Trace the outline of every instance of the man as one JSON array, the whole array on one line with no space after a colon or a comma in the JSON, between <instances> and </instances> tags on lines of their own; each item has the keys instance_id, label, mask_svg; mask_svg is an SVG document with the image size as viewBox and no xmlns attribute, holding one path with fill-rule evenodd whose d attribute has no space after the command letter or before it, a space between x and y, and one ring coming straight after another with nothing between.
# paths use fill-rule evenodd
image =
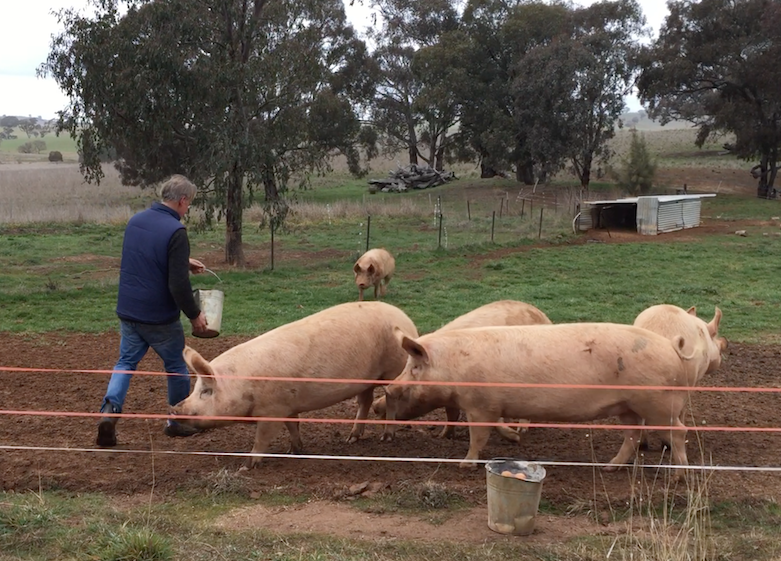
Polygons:
<instances>
[{"instance_id":1,"label":"man","mask_svg":"<svg viewBox=\"0 0 781 561\"><path fill-rule=\"evenodd\" d=\"M124 234L117 305L116 312L120 320L120 355L110 379L100 412L109 415L121 413L132 375L118 371L134 371L150 347L163 359L167 375L169 405L174 405L189 396L190 386L189 374L183 356L185 337L180 317L182 311L190 320L194 333L203 332L207 326L206 318L194 298L188 272L196 274L206 270L202 263L189 257L190 251L189 241L185 227L181 222L196 195L197 187L182 175L174 175L162 185L161 202L155 202L150 208L135 215L129 220ZM105 416L98 424L97 446L112 447L117 444L116 429L117 417ZM165 426L164 433L171 437L192 435L197 431L170 421Z\"/></svg>"}]
</instances>

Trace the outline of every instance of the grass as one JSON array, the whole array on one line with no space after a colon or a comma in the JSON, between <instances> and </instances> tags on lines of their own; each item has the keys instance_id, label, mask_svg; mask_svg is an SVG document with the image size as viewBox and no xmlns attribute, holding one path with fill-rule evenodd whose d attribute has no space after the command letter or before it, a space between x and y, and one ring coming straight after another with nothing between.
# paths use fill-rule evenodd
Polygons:
<instances>
[{"instance_id":1,"label":"grass","mask_svg":"<svg viewBox=\"0 0 781 561\"><path fill-rule=\"evenodd\" d=\"M260 559L313 561L323 559L358 560L431 560L443 558L462 560L494 559L498 561L524 559L588 560L609 559L662 560L693 559L759 561L776 559L781 551L776 535L781 518L781 506L769 499L753 510L731 503L714 505L709 514L710 523L717 532L710 543L721 548L705 557L692 550L694 538L706 538L692 530L686 537L687 522L684 508L653 512L656 528L650 526L649 518L639 519L645 507L628 507L622 514L630 529L619 539L610 533L599 534L585 533L549 543L519 539L480 544L390 539L382 542L303 533L280 534L265 528L233 527L216 521L230 509L265 505L270 508L280 504L264 495L252 499L235 497L228 499L185 494L162 502L156 499L147 504L113 499L99 494L69 494L61 492L38 493L0 493L0 559L11 561L66 560L88 559L113 561L194 560L222 560L247 561ZM433 509L425 498L424 485L413 488L393 490L375 498L346 503L364 512L382 513L393 500L405 505L403 512L414 517L431 518L432 512L443 513L442 524L447 524L449 508L458 508L458 498L438 492ZM688 556L670 548L676 539L689 539Z\"/></svg>"},{"instance_id":2,"label":"grass","mask_svg":"<svg viewBox=\"0 0 781 561\"><path fill-rule=\"evenodd\" d=\"M703 317L710 317L716 304L725 312L722 333L731 340L746 342L776 340L781 297L768 279L775 277L775 256L781 249L781 233L771 214L777 210L771 201L721 196L703 201L703 213L708 221L730 221L754 217L767 220L767 225L749 228L748 237L735 236L731 231L687 242L612 244L571 244L575 237L566 230L565 221L546 223L546 233L540 246L535 229L518 216L504 220L495 244L485 241L485 233L469 223L448 230L449 249L438 248L433 218L425 212L372 217L372 246L385 246L396 256L397 274L389 287L387 301L404 309L423 332L433 331L452 318L498 298L528 301L543 310L554 322L601 321L629 323L647 306L665 301L686 308L695 304ZM294 215L287 231L277 234L274 271L269 270L269 233L247 228L244 238L252 268L241 270L221 266L221 232L191 232L192 254L217 272L223 282L210 275L193 277L194 288L220 288L226 295L221 332L228 334L254 335L332 305L357 298L350 267L365 245L366 218L347 215L329 220ZM45 332L54 330L100 332L116 329L114 313L122 232L120 225L75 224L67 225L0 227L0 301L5 329L11 332ZM606 291L605 278L610 278L610 289Z\"/></svg>"}]
</instances>

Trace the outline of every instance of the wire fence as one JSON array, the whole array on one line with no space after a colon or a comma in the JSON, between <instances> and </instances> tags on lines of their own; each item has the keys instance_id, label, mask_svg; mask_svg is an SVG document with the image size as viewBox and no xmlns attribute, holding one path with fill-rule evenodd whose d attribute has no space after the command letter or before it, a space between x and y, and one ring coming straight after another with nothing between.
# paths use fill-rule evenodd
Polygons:
<instances>
[{"instance_id":1,"label":"wire fence","mask_svg":"<svg viewBox=\"0 0 781 561\"><path fill-rule=\"evenodd\" d=\"M495 422L443 421L431 419L417 419L401 420L303 417L204 415L175 415L178 420L193 419L227 422L248 422L299 423L344 425L348 424L432 426L538 428L562 430L596 430L621 431L642 429L648 431L668 431L781 434L781 426L716 426L694 425L682 427L673 426L590 423L535 422L502 420ZM684 392L753 393L781 394L781 387L729 386L652 386L531 383L451 382L384 380L370 380L349 378L331 379L300 377L248 376L226 376L220 379L237 378L260 382L344 384L357 384L362 386L407 385L428 385L538 389L665 391ZM288 458L329 460L431 463L461 463L463 459L402 456L374 456L283 454L273 453L229 452L214 450L190 451L113 449L58 446L27 446L10 443L0 445L0 450L13 451L51 451L75 453L99 453L150 454L258 458ZM166 372L0 367L0 373L75 374L109 375L115 372L144 376L168 376ZM0 409L0 416L13 417L97 418L107 416L99 412L46 410L42 409ZM688 465L686 469L710 471L759 472L781 472L781 466L719 465ZM539 461L540 465L551 466L592 467L638 467L633 464L618 465L598 462L556 461ZM172 419L172 414L142 413L114 413L112 417L124 419ZM676 465L653 464L642 466L649 468L682 468ZM474 463L483 463L489 460L478 460Z\"/></svg>"}]
</instances>

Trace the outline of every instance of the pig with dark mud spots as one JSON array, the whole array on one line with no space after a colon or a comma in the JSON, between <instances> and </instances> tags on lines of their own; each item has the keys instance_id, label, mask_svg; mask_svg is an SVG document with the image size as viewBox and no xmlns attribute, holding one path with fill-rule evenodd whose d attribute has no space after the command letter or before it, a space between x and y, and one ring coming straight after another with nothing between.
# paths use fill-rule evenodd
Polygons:
<instances>
[{"instance_id":1,"label":"pig with dark mud spots","mask_svg":"<svg viewBox=\"0 0 781 561\"><path fill-rule=\"evenodd\" d=\"M359 407L357 420L367 419L375 384L355 383L327 383L263 380L251 379L255 377L275 377L372 380L391 380L402 372L408 355L399 345L394 332L417 333L415 325L402 310L381 302L355 302L338 305L277 328L228 350L210 362L189 346L185 348L184 356L191 373L198 377L189 397L172 408L171 412L179 423L205 429L226 425L234 421L182 418L177 416L295 418L301 413L325 408L357 395ZM292 453L300 453L303 448L296 421L262 421L258 421L252 454L263 454L284 425L290 433ZM349 437L348 442L354 442L362 435L364 424L355 423ZM253 456L249 466L254 467L261 459Z\"/></svg>"},{"instance_id":2,"label":"pig with dark mud spots","mask_svg":"<svg viewBox=\"0 0 781 561\"><path fill-rule=\"evenodd\" d=\"M610 463L610 468L629 462L636 453L644 419L649 425L670 427L669 436L673 463L686 466L685 426L679 419L688 397L685 386L693 374L692 357L683 355L684 340L679 336L672 341L648 330L626 325L606 323L574 323L570 324L473 328L433 333L416 338L398 332L400 344L410 356L403 373L387 387L387 420L394 420L397 406L433 400L447 401L464 410L470 423L496 423L502 417L529 419L538 422L584 422L618 416L622 424L637 426L626 431L623 445ZM473 467L487 441L491 426L470 426L470 447L461 467ZM557 387L455 386L451 382L630 386L626 389L605 388L585 389ZM661 390L644 390L642 386L680 386L683 391ZM439 382L435 385L421 385L414 382Z\"/></svg>"},{"instance_id":3,"label":"pig with dark mud spots","mask_svg":"<svg viewBox=\"0 0 781 561\"><path fill-rule=\"evenodd\" d=\"M436 333L459 329L490 326L527 325L543 325L552 323L548 317L539 309L524 302L509 300L502 300L487 304L456 318L439 329ZM406 420L418 418L440 407L446 407L447 422L458 422L460 415L460 409L453 404L434 399L430 401L418 401L413 404L409 403L399 404L396 411L396 420ZM520 442L520 436L518 432L506 426L499 426L496 431L504 438L514 442ZM382 396L375 400L372 405L372 409L378 415L384 418L386 409L386 397ZM446 425L440 434L441 438L454 436L455 429L454 425ZM392 439L392 435L386 431L382 437L383 441ZM440 395L430 394L433 399Z\"/></svg>"},{"instance_id":4,"label":"pig with dark mud spots","mask_svg":"<svg viewBox=\"0 0 781 561\"><path fill-rule=\"evenodd\" d=\"M375 299L379 299L385 295L388 284L395 271L395 261L392 255L386 250L381 248L372 249L363 254L356 262L353 268L355 277L355 282L359 290L359 301L363 301L363 294L365 289L374 285L374 295Z\"/></svg>"}]
</instances>

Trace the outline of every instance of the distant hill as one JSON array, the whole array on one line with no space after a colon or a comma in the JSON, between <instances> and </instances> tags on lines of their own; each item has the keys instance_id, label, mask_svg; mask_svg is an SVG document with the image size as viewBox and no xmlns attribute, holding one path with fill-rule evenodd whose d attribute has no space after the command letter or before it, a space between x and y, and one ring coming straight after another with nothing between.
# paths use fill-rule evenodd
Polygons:
<instances>
[{"instance_id":1,"label":"distant hill","mask_svg":"<svg viewBox=\"0 0 781 561\"><path fill-rule=\"evenodd\" d=\"M644 110L634 112L630 112L624 113L621 117L625 130L633 127L639 131L652 131L663 130L686 129L692 129L692 124L684 121L674 121L662 126L658 121L652 120Z\"/></svg>"}]
</instances>

